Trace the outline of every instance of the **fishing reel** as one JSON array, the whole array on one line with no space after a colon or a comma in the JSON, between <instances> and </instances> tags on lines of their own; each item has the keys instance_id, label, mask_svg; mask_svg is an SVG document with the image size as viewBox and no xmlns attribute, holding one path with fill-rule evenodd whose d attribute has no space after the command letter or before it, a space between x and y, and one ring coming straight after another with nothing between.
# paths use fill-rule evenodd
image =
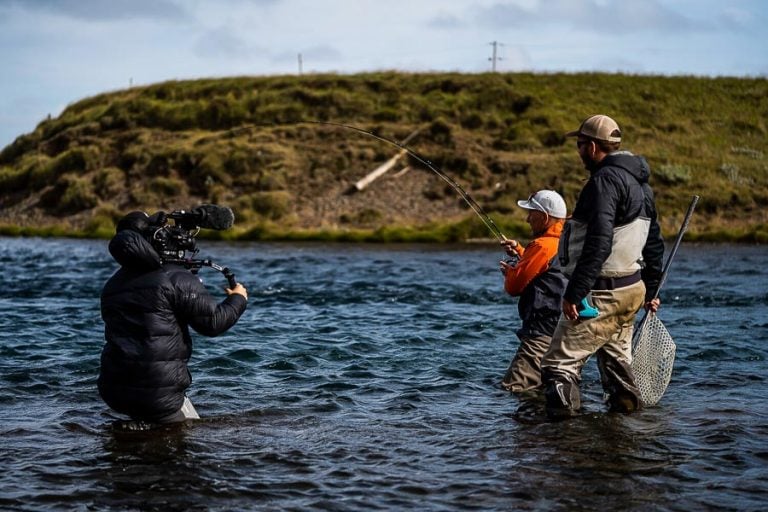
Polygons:
<instances>
[{"instance_id":1,"label":"fishing reel","mask_svg":"<svg viewBox=\"0 0 768 512\"><path fill-rule=\"evenodd\" d=\"M504 262L511 267L516 267L520 260L520 256L516 254L512 256L507 255L509 256L507 258Z\"/></svg>"},{"instance_id":2,"label":"fishing reel","mask_svg":"<svg viewBox=\"0 0 768 512\"><path fill-rule=\"evenodd\" d=\"M509 268L514 268L518 264L520 260L520 256L516 255L510 256L508 254L506 259L501 261L499 267L500 272L505 276L507 271Z\"/></svg>"}]
</instances>

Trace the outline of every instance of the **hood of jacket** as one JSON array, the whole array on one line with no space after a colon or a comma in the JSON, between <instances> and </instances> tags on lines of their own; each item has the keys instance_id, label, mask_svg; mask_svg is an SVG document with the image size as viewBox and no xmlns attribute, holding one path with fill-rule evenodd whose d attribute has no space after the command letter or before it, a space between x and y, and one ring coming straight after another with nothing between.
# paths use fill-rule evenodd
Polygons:
<instances>
[{"instance_id":1,"label":"hood of jacket","mask_svg":"<svg viewBox=\"0 0 768 512\"><path fill-rule=\"evenodd\" d=\"M644 157L632 153L628 151L618 151L608 155L600 162L598 167L595 172L604 167L614 167L623 169L633 176L640 184L648 183L650 175L650 168Z\"/></svg>"},{"instance_id":2,"label":"hood of jacket","mask_svg":"<svg viewBox=\"0 0 768 512\"><path fill-rule=\"evenodd\" d=\"M550 226L541 234L538 236L543 237L550 237L559 239L562 233L564 225L564 220L555 222Z\"/></svg>"},{"instance_id":3,"label":"hood of jacket","mask_svg":"<svg viewBox=\"0 0 768 512\"><path fill-rule=\"evenodd\" d=\"M130 230L124 230L117 233L110 242L108 248L110 253L113 257L121 266L135 270L144 271L149 271L158 269L161 265L161 259L159 255L152 246L140 233Z\"/></svg>"}]
</instances>

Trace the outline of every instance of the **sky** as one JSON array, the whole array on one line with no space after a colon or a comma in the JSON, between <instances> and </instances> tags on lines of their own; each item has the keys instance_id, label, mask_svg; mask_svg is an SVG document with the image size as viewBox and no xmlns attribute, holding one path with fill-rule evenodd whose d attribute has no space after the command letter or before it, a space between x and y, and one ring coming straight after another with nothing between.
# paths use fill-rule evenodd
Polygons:
<instances>
[{"instance_id":1,"label":"sky","mask_svg":"<svg viewBox=\"0 0 768 512\"><path fill-rule=\"evenodd\" d=\"M166 81L211 77L329 73L345 74L385 70L476 73L492 71L503 72L618 72L631 74L768 77L768 0L122 0L0 0L0 149L29 131L49 115L56 117L69 104L100 93Z\"/></svg>"}]
</instances>

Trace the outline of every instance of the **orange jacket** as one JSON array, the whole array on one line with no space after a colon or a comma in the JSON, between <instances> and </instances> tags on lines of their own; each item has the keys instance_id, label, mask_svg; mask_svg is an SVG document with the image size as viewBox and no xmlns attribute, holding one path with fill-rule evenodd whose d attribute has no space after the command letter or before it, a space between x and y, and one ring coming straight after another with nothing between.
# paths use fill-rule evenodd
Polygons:
<instances>
[{"instance_id":1,"label":"orange jacket","mask_svg":"<svg viewBox=\"0 0 768 512\"><path fill-rule=\"evenodd\" d=\"M519 296L528 285L539 275L547 270L549 263L557 253L559 241L564 224L561 220L549 227L546 232L530 242L524 249L518 245L516 252L520 255L520 259L516 266L508 270L505 276L504 288L511 296Z\"/></svg>"}]
</instances>

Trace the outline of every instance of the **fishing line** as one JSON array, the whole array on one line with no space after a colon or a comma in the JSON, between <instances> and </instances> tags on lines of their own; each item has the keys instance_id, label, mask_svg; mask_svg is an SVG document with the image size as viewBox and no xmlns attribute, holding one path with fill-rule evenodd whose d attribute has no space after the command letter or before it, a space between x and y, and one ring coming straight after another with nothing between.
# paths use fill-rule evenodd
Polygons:
<instances>
[{"instance_id":1,"label":"fishing line","mask_svg":"<svg viewBox=\"0 0 768 512\"><path fill-rule=\"evenodd\" d=\"M454 180L440 170L426 158L422 157L403 144L388 138L355 126L335 122L317 121L306 121L307 123L334 126L352 130L372 137L376 139L390 144L400 149L405 151L412 157L424 165L451 186L480 218L485 225L500 242L506 241L506 237L475 200Z\"/></svg>"},{"instance_id":2,"label":"fishing line","mask_svg":"<svg viewBox=\"0 0 768 512\"><path fill-rule=\"evenodd\" d=\"M364 129L354 126L336 122L322 121L302 121L306 123L333 126L351 130L361 133L394 146L406 152L416 160L424 165L452 187L478 216L485 225L500 242L504 242L507 238L500 230L494 222L482 208L457 182L440 170L431 162L406 146L404 144ZM231 135L243 131L250 130L257 127L257 125L248 125L227 130L226 133Z\"/></svg>"}]
</instances>

